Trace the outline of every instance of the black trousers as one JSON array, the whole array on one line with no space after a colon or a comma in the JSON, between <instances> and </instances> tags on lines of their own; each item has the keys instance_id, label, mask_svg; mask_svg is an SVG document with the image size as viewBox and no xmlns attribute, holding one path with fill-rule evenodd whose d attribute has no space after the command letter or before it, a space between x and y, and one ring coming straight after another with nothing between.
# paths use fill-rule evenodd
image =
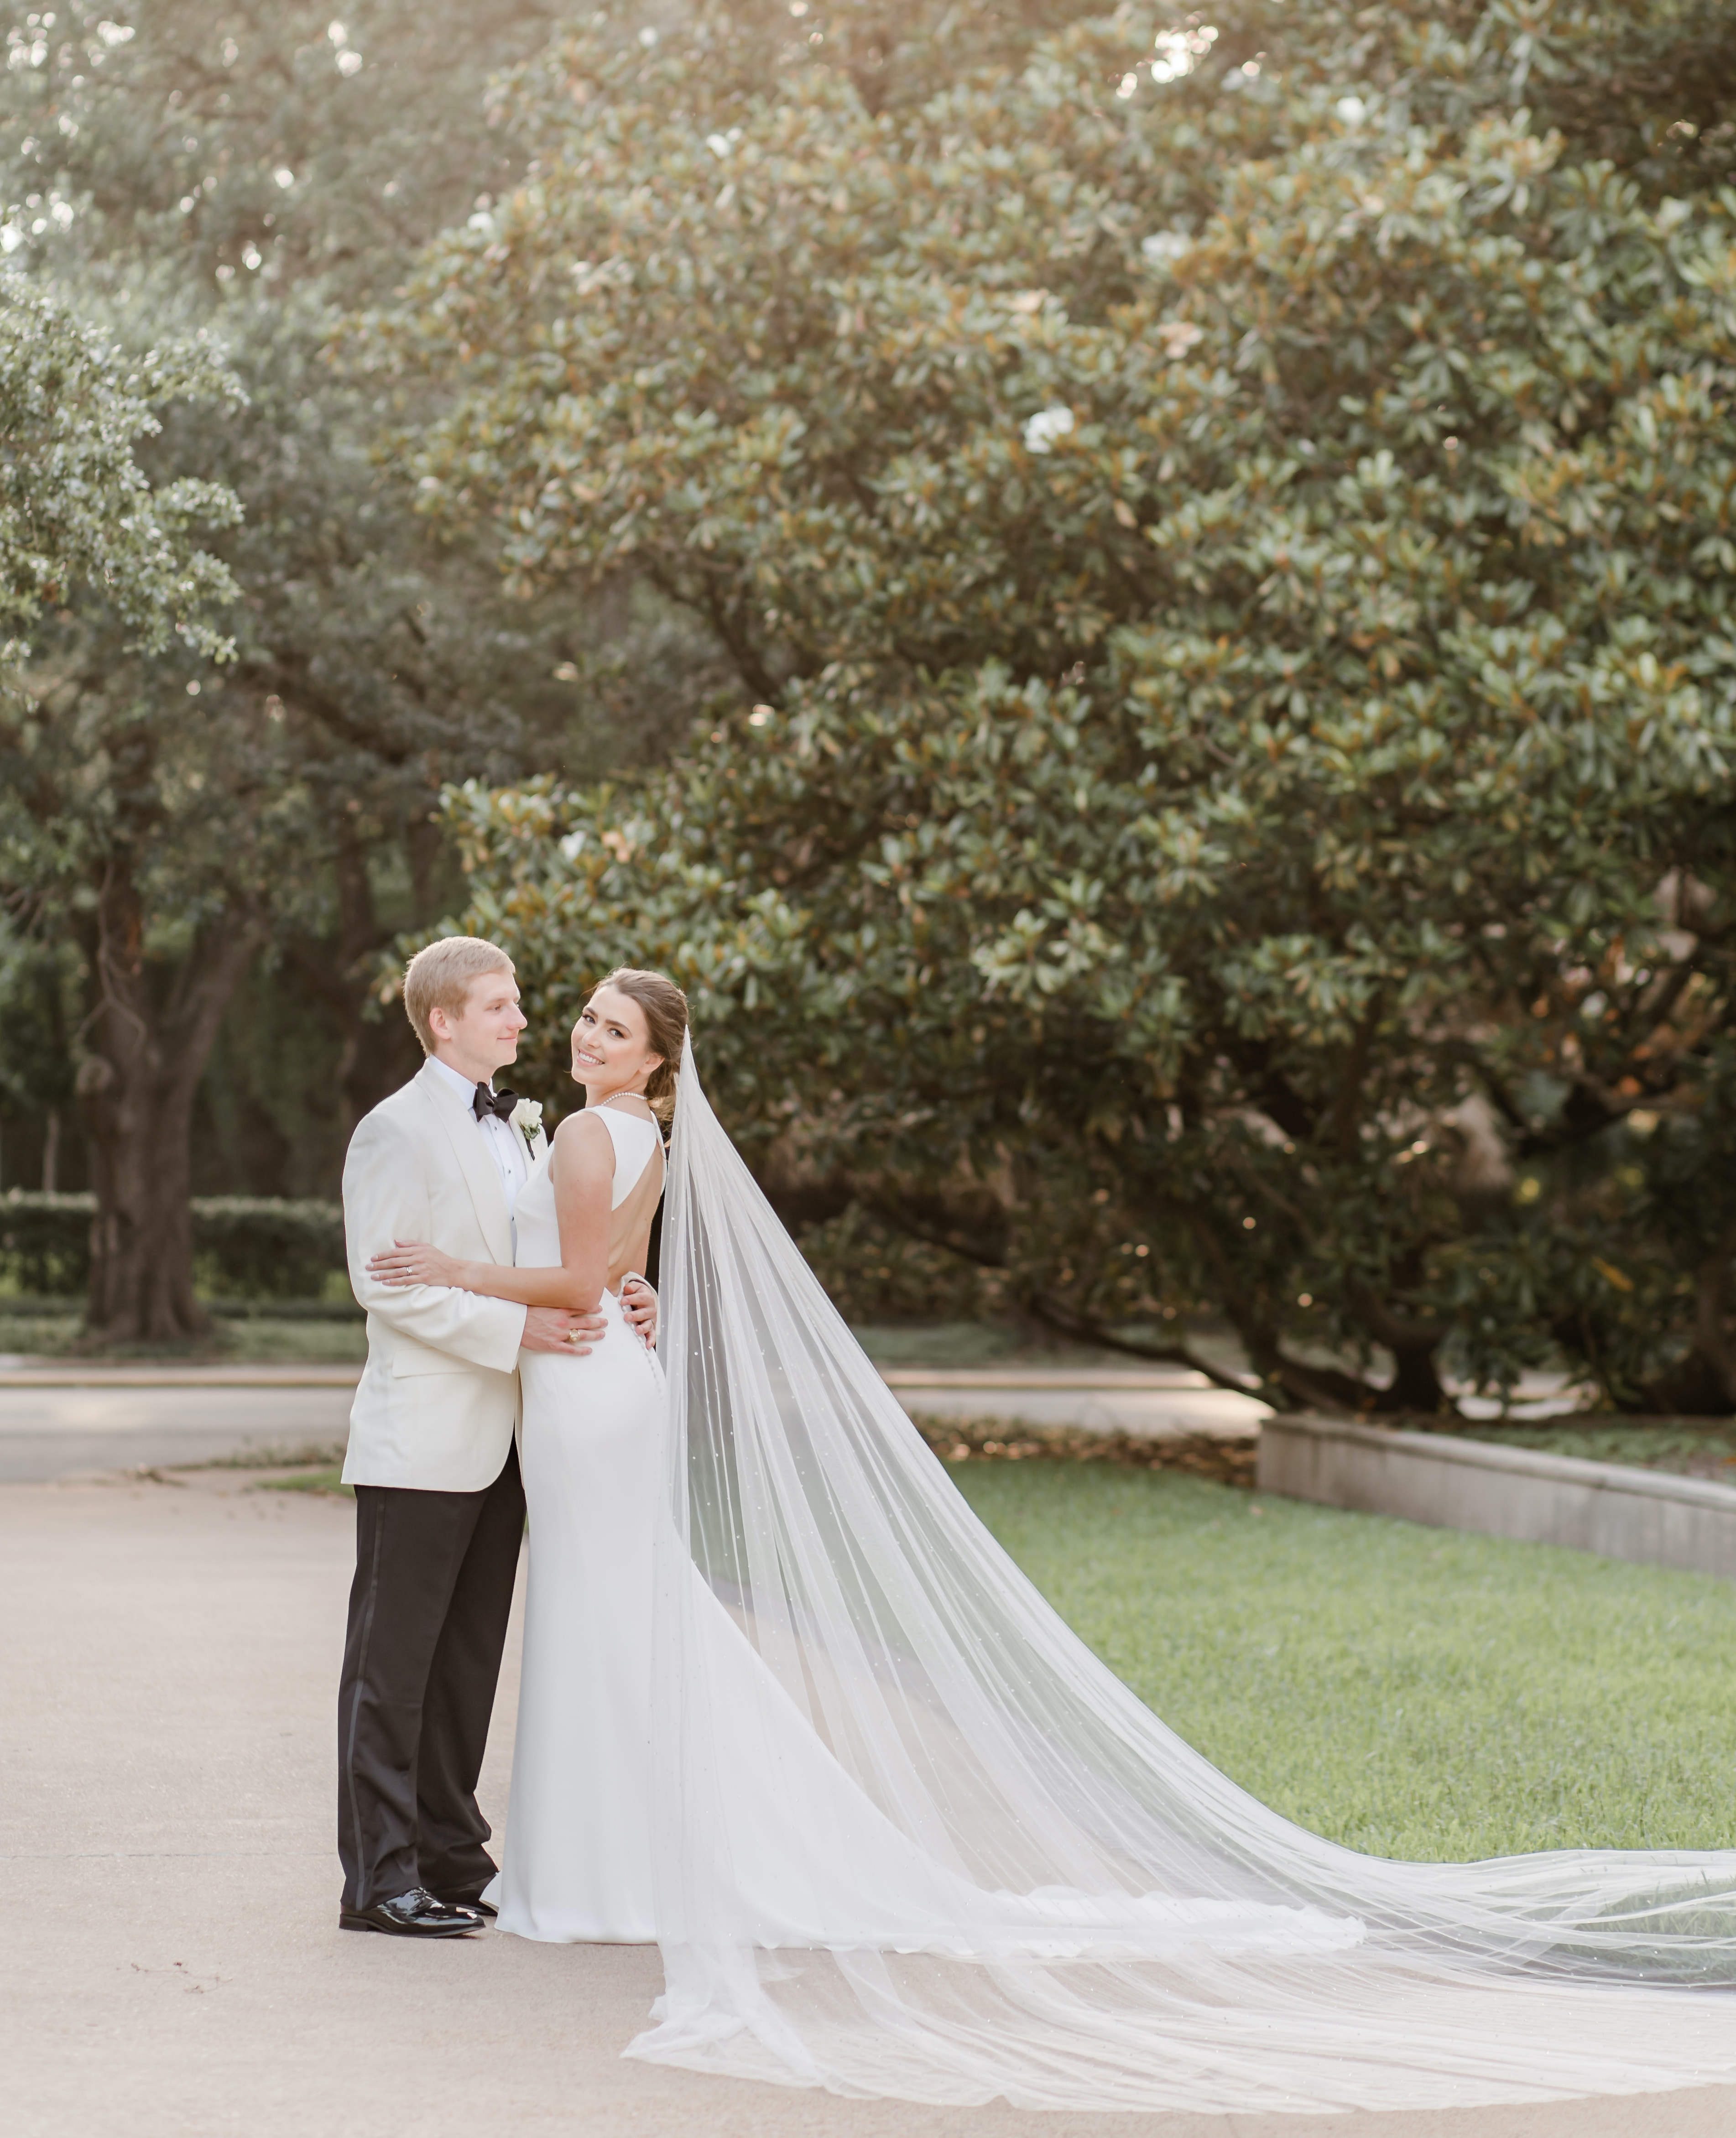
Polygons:
<instances>
[{"instance_id":1,"label":"black trousers","mask_svg":"<svg viewBox=\"0 0 1736 2138\"><path fill-rule=\"evenodd\" d=\"M351 1593L339 1706L339 1838L345 1906L361 1908L421 1887L443 1895L475 1895L496 1869L484 1846L491 1832L475 1799L508 1623L526 1510L515 1447L492 1486L472 1493L357 1486L357 1569Z\"/></svg>"}]
</instances>

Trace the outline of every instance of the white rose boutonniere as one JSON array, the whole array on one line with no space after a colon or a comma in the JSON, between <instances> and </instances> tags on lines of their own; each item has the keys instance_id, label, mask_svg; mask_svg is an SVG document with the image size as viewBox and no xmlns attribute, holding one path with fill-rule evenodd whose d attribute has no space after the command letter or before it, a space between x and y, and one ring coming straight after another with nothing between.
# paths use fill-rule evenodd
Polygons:
<instances>
[{"instance_id":1,"label":"white rose boutonniere","mask_svg":"<svg viewBox=\"0 0 1736 2138\"><path fill-rule=\"evenodd\" d=\"M523 1135L529 1150L534 1154L538 1142L544 1135L542 1122L543 1107L541 1102L521 1098L514 1108L510 1118L512 1125Z\"/></svg>"}]
</instances>

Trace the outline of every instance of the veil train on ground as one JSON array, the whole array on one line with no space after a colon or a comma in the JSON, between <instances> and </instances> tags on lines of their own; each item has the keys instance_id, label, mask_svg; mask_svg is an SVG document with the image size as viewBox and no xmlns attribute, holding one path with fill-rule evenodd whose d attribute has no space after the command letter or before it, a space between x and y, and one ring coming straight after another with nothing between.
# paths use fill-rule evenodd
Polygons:
<instances>
[{"instance_id":1,"label":"veil train on ground","mask_svg":"<svg viewBox=\"0 0 1736 2138\"><path fill-rule=\"evenodd\" d=\"M832 1308L707 1103L685 1050L664 1224L662 1346L671 1400L657 1548L652 1720L656 1911L666 1989L629 2054L644 2060L864 2097L1085 2110L1237 2111L1438 2107L1668 2089L1736 2077L1736 1853L1566 1851L1468 1865L1409 1864L1360 1856L1293 1825L1246 1794L1163 1726L1065 1626L978 1521Z\"/></svg>"}]
</instances>

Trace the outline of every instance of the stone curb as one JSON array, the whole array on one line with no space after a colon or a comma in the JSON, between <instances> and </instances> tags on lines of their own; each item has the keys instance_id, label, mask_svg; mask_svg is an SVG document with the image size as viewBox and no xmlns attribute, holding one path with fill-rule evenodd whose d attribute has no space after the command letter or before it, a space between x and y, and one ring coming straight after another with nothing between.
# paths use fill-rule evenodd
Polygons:
<instances>
[{"instance_id":1,"label":"stone curb","mask_svg":"<svg viewBox=\"0 0 1736 2138\"><path fill-rule=\"evenodd\" d=\"M1736 1486L1454 1438L1300 1415L1280 1415L1263 1421L1257 1474L1259 1491L1356 1511L1387 1514L1431 1525L1588 1550L1605 1556L1736 1578Z\"/></svg>"}]
</instances>

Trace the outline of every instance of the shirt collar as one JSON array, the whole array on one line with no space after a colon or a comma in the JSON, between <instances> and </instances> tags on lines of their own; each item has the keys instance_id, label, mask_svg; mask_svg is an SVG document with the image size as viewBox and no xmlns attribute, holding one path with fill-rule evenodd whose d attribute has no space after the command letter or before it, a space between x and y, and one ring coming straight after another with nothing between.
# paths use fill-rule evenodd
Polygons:
<instances>
[{"instance_id":1,"label":"shirt collar","mask_svg":"<svg viewBox=\"0 0 1736 2138\"><path fill-rule=\"evenodd\" d=\"M475 1084L435 1056L431 1055L427 1057L428 1064L462 1101L468 1110L474 1107ZM488 1088L493 1090L491 1079Z\"/></svg>"}]
</instances>

